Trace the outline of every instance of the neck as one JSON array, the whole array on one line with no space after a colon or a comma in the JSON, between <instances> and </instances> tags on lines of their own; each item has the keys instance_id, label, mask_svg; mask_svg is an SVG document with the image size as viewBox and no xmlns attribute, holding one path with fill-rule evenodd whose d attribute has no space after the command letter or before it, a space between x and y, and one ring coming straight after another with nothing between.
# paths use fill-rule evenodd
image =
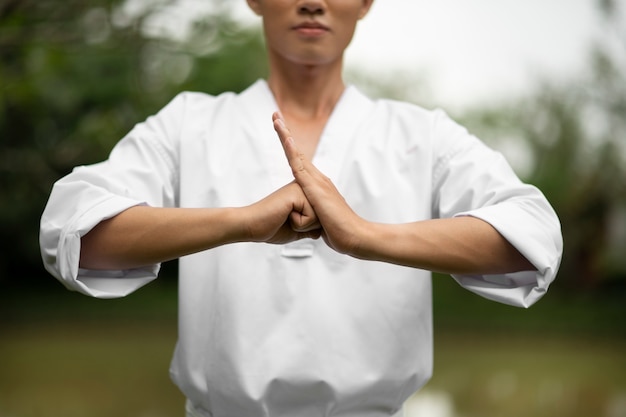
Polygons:
<instances>
[{"instance_id":1,"label":"neck","mask_svg":"<svg viewBox=\"0 0 626 417\"><path fill-rule=\"evenodd\" d=\"M342 61L321 65L304 65L270 59L270 74L268 80L268 84L282 113L291 117L306 120L313 120L328 119L345 88L342 76Z\"/></svg>"}]
</instances>

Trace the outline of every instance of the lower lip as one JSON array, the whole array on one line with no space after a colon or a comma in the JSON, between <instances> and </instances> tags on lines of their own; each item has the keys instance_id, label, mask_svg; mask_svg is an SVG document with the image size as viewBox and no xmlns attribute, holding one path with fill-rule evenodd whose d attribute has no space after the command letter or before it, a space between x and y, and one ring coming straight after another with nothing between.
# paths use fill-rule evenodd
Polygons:
<instances>
[{"instance_id":1,"label":"lower lip","mask_svg":"<svg viewBox=\"0 0 626 417\"><path fill-rule=\"evenodd\" d=\"M299 27L301 28L296 28L296 32L300 35L304 37L313 38L320 37L327 33L327 30L322 28L315 28Z\"/></svg>"}]
</instances>

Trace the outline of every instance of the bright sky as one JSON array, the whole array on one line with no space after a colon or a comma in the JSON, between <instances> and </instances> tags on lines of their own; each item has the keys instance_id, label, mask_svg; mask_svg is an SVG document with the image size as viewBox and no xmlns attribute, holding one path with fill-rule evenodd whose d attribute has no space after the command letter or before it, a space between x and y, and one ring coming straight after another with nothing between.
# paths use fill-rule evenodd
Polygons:
<instances>
[{"instance_id":1,"label":"bright sky","mask_svg":"<svg viewBox=\"0 0 626 417\"><path fill-rule=\"evenodd\" d=\"M562 79L581 72L593 33L600 33L600 20L593 0L376 0L370 13L360 24L346 56L347 68L356 67L374 74L409 73L428 83L431 102L443 107L462 108L466 106L513 94L518 94L529 88L539 76ZM244 20L255 19L243 0L236 0L242 2L238 13Z\"/></svg>"}]
</instances>

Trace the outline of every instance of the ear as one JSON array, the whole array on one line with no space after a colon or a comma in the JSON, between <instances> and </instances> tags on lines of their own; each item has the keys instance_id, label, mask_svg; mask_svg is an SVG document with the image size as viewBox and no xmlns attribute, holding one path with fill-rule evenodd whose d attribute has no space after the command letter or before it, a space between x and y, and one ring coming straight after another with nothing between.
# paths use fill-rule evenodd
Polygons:
<instances>
[{"instance_id":1,"label":"ear","mask_svg":"<svg viewBox=\"0 0 626 417\"><path fill-rule=\"evenodd\" d=\"M250 8L256 15L260 16L261 14L261 10L259 2L259 0L247 0L247 3Z\"/></svg>"},{"instance_id":2,"label":"ear","mask_svg":"<svg viewBox=\"0 0 626 417\"><path fill-rule=\"evenodd\" d=\"M359 19L361 19L365 17L371 8L374 1L375 0L362 0L362 5L361 10L359 14Z\"/></svg>"}]
</instances>

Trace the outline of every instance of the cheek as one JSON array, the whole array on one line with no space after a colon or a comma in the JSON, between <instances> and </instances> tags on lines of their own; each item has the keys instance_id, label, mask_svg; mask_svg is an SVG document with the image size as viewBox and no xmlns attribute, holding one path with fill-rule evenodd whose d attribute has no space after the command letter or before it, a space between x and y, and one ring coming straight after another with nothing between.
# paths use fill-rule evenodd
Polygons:
<instances>
[{"instance_id":1,"label":"cheek","mask_svg":"<svg viewBox=\"0 0 626 417\"><path fill-rule=\"evenodd\" d=\"M266 41L270 45L279 45L285 37L285 33L281 29L279 24L273 20L269 19L263 20L263 29Z\"/></svg>"},{"instance_id":2,"label":"cheek","mask_svg":"<svg viewBox=\"0 0 626 417\"><path fill-rule=\"evenodd\" d=\"M349 41L354 34L359 17L360 10L353 6L351 7L339 8L335 11L335 15L338 23L338 30L341 34L341 38Z\"/></svg>"},{"instance_id":3,"label":"cheek","mask_svg":"<svg viewBox=\"0 0 626 417\"><path fill-rule=\"evenodd\" d=\"M346 24L342 26L341 27L340 31L337 32L338 37L340 41L343 45L344 47L351 42L352 39L355 32L355 30L356 26L351 24Z\"/></svg>"}]
</instances>

